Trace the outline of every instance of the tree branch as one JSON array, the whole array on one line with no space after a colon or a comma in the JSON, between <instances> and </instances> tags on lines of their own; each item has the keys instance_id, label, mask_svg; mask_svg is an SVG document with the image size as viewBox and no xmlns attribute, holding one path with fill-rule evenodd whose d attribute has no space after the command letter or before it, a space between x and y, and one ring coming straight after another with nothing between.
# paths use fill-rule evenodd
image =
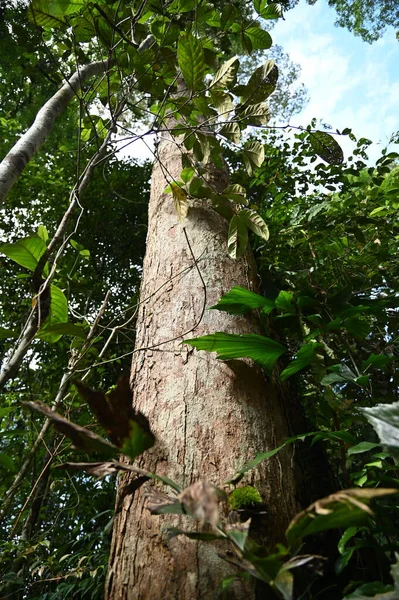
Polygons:
<instances>
[{"instance_id":1,"label":"tree branch","mask_svg":"<svg viewBox=\"0 0 399 600\"><path fill-rule=\"evenodd\" d=\"M72 76L56 93L53 97L49 99L39 111L33 124L13 147L0 164L0 205L3 203L9 191L21 174L25 167L47 138L53 127L56 119L66 108L71 99L77 94L85 80L106 70L109 66L108 62L99 61L85 65L76 71Z\"/></svg>"}]
</instances>

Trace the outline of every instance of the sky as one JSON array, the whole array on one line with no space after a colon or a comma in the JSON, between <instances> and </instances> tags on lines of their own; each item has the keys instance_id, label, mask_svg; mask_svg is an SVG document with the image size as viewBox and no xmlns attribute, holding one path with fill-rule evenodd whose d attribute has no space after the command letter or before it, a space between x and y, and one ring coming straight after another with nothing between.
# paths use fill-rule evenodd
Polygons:
<instances>
[{"instance_id":1,"label":"sky","mask_svg":"<svg viewBox=\"0 0 399 600\"><path fill-rule=\"evenodd\" d=\"M297 7L287 13L284 20L279 21L271 32L274 43L281 45L293 61L299 64L302 70L300 80L307 87L310 99L309 103L301 113L293 117L290 122L295 125L306 125L315 117L339 130L349 127L357 137L365 137L375 142L369 151L369 156L374 160L380 156L381 149L386 146L392 133L399 130L399 42L392 27L385 33L384 37L370 45L345 29L335 26L335 10L328 6L327 0L319 0L312 7L302 0ZM338 138L347 154L351 148L348 138Z\"/></svg>"},{"instance_id":2,"label":"sky","mask_svg":"<svg viewBox=\"0 0 399 600\"><path fill-rule=\"evenodd\" d=\"M345 29L335 26L335 10L328 6L327 0L319 0L312 6L303 0L292 10L287 12L284 20L279 20L271 32L274 43L280 45L289 54L292 61L299 64L302 69L300 79L306 86L310 100L302 112L291 119L289 124L306 127L314 117L339 130L350 128L356 136L370 139L374 142L368 152L371 165L380 155L381 149L387 145L391 134L399 130L399 44L392 27L385 33L384 37L370 45ZM140 141L123 151L123 155L132 155L139 159L153 158L151 140L146 138L150 148ZM337 138L347 158L354 146L347 137Z\"/></svg>"}]
</instances>

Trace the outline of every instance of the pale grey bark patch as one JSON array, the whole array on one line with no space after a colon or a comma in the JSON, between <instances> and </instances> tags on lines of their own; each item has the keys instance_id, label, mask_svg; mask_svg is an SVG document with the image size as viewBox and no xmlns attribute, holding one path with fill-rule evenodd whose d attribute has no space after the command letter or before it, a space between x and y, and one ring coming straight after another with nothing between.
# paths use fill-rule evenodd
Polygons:
<instances>
[{"instance_id":1,"label":"pale grey bark patch","mask_svg":"<svg viewBox=\"0 0 399 600\"><path fill-rule=\"evenodd\" d=\"M44 105L39 111L33 124L21 137L6 156L0 164L0 204L4 201L8 193L19 177L28 163L47 138L53 127L56 119L66 108L71 99L76 95L81 88L82 84L90 77L99 74L107 69L107 63L99 61L81 67Z\"/></svg>"}]
</instances>

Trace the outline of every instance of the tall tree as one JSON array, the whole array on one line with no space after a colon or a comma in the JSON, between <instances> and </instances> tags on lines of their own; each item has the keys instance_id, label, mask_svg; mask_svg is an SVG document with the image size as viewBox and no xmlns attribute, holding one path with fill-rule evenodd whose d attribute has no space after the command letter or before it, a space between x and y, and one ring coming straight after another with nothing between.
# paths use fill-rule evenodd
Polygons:
<instances>
[{"instance_id":1,"label":"tall tree","mask_svg":"<svg viewBox=\"0 0 399 600\"><path fill-rule=\"evenodd\" d=\"M223 40L234 40L239 32L246 51L269 48L272 38L237 4L222 12L222 17L207 4L172 4L166 9L161 3L137 5L133 16L123 5L111 10L105 3L90 7L83 2L51 4L35 0L28 9L32 23L53 28L58 48L74 49L74 57L81 63L74 76L53 97L20 142L2 163L3 198L48 135L53 121L81 89L87 77L105 72L105 84L86 103L100 98L112 115L103 122L93 111L81 125L83 142L94 136L94 154L76 181L67 210L52 241L35 238L34 266L35 302L23 338L5 368L4 382L14 377L36 333L57 324L51 321L61 296L51 284L59 255L94 167L104 159L113 131L129 108L145 112L144 99L155 116L152 129L169 138L160 144L158 162L153 173L147 257L144 268L138 343L133 369L134 405L149 418L158 445L142 460L147 468L171 475L187 486L201 478L219 484L256 453L274 447L289 434L277 389L265 382L262 370L252 365L222 365L214 358L204 359L191 350L181 350L182 337L198 329L202 334L216 327L225 329L229 320L231 332L259 331L259 325L252 319L208 316L204 311L232 283L257 287L252 257L246 251L247 227L267 239L267 227L255 212L246 208L245 190L230 188L221 154L223 149L213 131L237 142L245 125L266 123L269 110L264 102L274 89L278 72L272 61L258 68L245 88L234 89L239 64L236 58L228 60L229 42L222 50ZM109 597L141 594L149 585L154 569L170 570L162 590L166 596L213 594L219 578L217 553L196 542L173 541L173 565L160 535L156 542L141 517L141 495L128 496L129 480L122 483L108 591ZM288 453L265 464L252 478L268 507L268 543L279 541L296 508L294 478ZM248 168L263 161L261 144L253 143L247 147ZM95 35L107 52L105 60L94 45L88 50L87 45ZM142 579L134 576L142 559L148 562ZM190 207L185 229L179 222L189 210L189 196L196 199ZM3 246L4 253L15 259L15 246ZM278 357L279 346L270 341L272 358ZM132 544L141 544L140 552L132 559ZM164 188L170 183L176 208ZM279 17L278 9L273 8L269 17ZM211 82L204 80L206 74L215 74ZM62 398L67 388L61 386L58 396ZM242 100L234 107L233 94ZM72 26L73 44L67 39ZM230 257L225 247L228 233ZM133 501L135 507L127 511L127 505ZM163 286L157 302L157 288ZM175 86L182 78L183 88ZM225 561L225 572L232 571ZM149 387L142 386L147 376ZM117 85L120 96L113 95Z\"/></svg>"},{"instance_id":2,"label":"tall tree","mask_svg":"<svg viewBox=\"0 0 399 600\"><path fill-rule=\"evenodd\" d=\"M259 368L249 364L221 363L213 356L202 356L182 345L182 340L193 333L206 335L216 330L237 334L261 332L260 325L252 318L230 316L207 311L232 284L258 289L257 277L252 256L248 251L241 259L232 259L226 252L227 223L206 200L195 200L190 206L186 220L179 224L172 204L164 192L167 182L178 178L183 167L178 140L173 138L161 143L152 177L149 223L137 328L136 351L131 378L134 406L148 417L157 439L157 446L139 461L140 467L171 477L186 488L201 479L218 485L232 476L241 462L245 462L262 450L271 449L289 434L282 405L273 384L267 384ZM130 477L123 477L119 487L107 590L107 598L214 598L221 580L231 572L231 567L218 556L218 547L211 548L200 542L175 540L168 542L161 533L166 525L184 526L185 518L171 520L167 516L152 521L143 511L143 493L127 493L132 482ZM288 455L267 463L248 480L259 490L267 508L267 542L272 545L282 539L289 518L295 510L295 483ZM208 163L206 176L213 193L221 193L228 185L225 169L214 169ZM230 597L244 597L249 593L245 586L240 586ZM158 570L165 575L161 578L153 578Z\"/></svg>"}]
</instances>

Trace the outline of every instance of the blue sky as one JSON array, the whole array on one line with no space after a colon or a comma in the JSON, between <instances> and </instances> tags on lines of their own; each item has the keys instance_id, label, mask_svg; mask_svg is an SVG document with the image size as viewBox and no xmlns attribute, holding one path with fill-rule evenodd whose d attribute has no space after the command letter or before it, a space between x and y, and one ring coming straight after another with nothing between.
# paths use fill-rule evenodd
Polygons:
<instances>
[{"instance_id":1,"label":"blue sky","mask_svg":"<svg viewBox=\"0 0 399 600\"><path fill-rule=\"evenodd\" d=\"M311 7L303 0L296 7L287 13L284 20L279 21L271 32L274 43L281 45L293 61L302 67L301 80L308 89L310 100L303 112L290 119L293 125L307 125L314 116L336 129L351 128L357 137L367 137L375 142L369 152L370 158L375 159L380 155L380 151L387 143L392 133L399 130L399 43L392 28L387 31L384 37L370 45L346 30L335 26L335 10L329 7L326 0L319 0ZM340 138L346 154L351 150L348 138Z\"/></svg>"}]
</instances>

